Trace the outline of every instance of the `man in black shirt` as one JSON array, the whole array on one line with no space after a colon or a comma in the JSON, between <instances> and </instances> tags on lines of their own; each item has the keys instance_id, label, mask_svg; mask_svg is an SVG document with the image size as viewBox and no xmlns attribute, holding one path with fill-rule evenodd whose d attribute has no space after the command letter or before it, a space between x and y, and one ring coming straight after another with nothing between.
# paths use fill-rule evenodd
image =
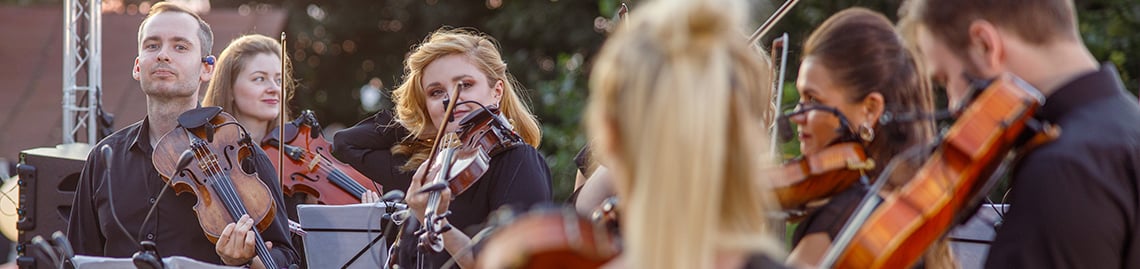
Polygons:
<instances>
[{"instance_id":1,"label":"man in black shirt","mask_svg":"<svg viewBox=\"0 0 1140 269\"><path fill-rule=\"evenodd\" d=\"M1137 186L1140 182L1140 108L1124 88L1113 64L1098 65L1079 36L1073 2L1065 0L1013 1L954 0L918 0L904 5L901 27L926 58L927 71L936 82L945 86L952 106L956 108L967 92L968 78L991 78L1007 72L1022 77L1048 97L1035 116L1062 128L1060 137L1023 155L1013 170L1009 201L1012 207L1005 215L986 262L987 267L1008 268L1140 268L1140 195Z\"/></svg>"},{"instance_id":2,"label":"man in black shirt","mask_svg":"<svg viewBox=\"0 0 1140 269\"><path fill-rule=\"evenodd\" d=\"M178 116L198 106L198 93L201 83L208 80L213 69L213 58L209 56L213 35L208 24L190 10L168 3L159 3L152 7L139 29L139 53L132 73L147 96L147 115L140 122L130 125L101 141L89 155L80 179L70 218L68 236L77 254L114 257L129 257L140 249L139 241L154 241L161 255L187 257L215 264L264 266L255 257L255 236L251 230L255 222L247 216L225 228L216 244L210 242L204 234L193 209L197 199L192 195L174 195L154 167L151 156L155 146L163 135L176 127ZM284 266L295 263L298 257L287 238L284 214L277 214L273 222L261 235L270 242L270 252L277 264ZM271 163L259 148L247 161L255 166L262 181L270 188L279 212L283 212L280 187L276 182ZM108 146L113 152L107 160L100 148Z\"/></svg>"}]
</instances>

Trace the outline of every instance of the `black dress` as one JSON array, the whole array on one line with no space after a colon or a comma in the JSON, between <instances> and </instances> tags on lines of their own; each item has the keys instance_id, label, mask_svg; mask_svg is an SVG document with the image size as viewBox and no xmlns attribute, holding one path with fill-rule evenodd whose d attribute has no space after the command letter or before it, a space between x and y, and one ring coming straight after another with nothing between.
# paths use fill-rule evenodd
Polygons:
<instances>
[{"instance_id":1,"label":"black dress","mask_svg":"<svg viewBox=\"0 0 1140 269\"><path fill-rule=\"evenodd\" d=\"M489 168L485 174L468 189L451 201L449 210L453 214L447 219L453 228L463 232L470 237L479 232L493 211L503 206L509 206L516 210L525 210L535 205L551 202L552 184L549 170L543 157L536 149L526 144L519 144L492 157ZM416 251L417 237L413 235L415 225L406 225L399 247L398 264L404 268L415 268L417 260ZM440 268L451 256L444 250L442 253L428 254L424 260L428 268Z\"/></svg>"}]
</instances>

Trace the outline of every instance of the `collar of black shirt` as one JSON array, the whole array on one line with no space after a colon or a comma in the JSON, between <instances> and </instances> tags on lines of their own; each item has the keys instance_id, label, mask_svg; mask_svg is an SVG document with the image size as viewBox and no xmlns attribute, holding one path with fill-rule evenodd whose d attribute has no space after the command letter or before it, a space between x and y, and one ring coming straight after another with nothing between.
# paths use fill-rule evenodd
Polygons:
<instances>
[{"instance_id":1,"label":"collar of black shirt","mask_svg":"<svg viewBox=\"0 0 1140 269\"><path fill-rule=\"evenodd\" d=\"M149 155L153 150L150 144L149 129L149 116L145 116L139 123L139 127L134 129L135 133L129 135L130 139L129 143L131 150L139 150Z\"/></svg>"},{"instance_id":2,"label":"collar of black shirt","mask_svg":"<svg viewBox=\"0 0 1140 269\"><path fill-rule=\"evenodd\" d=\"M1052 122L1055 122L1070 111L1102 98L1110 98L1118 95L1125 89L1114 64L1110 63L1104 63L1099 70L1081 76L1064 85L1048 97L1037 118Z\"/></svg>"}]
</instances>

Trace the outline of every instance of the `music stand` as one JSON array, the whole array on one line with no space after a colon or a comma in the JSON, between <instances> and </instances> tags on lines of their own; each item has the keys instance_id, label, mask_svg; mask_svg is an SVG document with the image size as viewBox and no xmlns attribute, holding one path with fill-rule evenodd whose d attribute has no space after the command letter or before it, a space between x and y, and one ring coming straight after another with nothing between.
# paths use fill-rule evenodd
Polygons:
<instances>
[{"instance_id":1,"label":"music stand","mask_svg":"<svg viewBox=\"0 0 1140 269\"><path fill-rule=\"evenodd\" d=\"M1009 204L982 204L973 216L967 221L955 227L947 233L947 237L955 257L961 268L983 268L985 260L987 256L990 245L996 235L996 231L995 224L1001 221L1001 215L1008 210Z\"/></svg>"},{"instance_id":2,"label":"music stand","mask_svg":"<svg viewBox=\"0 0 1140 269\"><path fill-rule=\"evenodd\" d=\"M80 269L113 269L136 268L131 258L114 258L93 256L77 255L72 257L71 261L75 268ZM168 269L188 268L203 269L238 269L241 267L224 266L211 264L181 256L163 257L163 262Z\"/></svg>"},{"instance_id":3,"label":"music stand","mask_svg":"<svg viewBox=\"0 0 1140 269\"><path fill-rule=\"evenodd\" d=\"M298 205L298 216L301 226L306 232L303 239L307 264L309 268L382 268L387 258L381 218L387 218L387 206L383 203L371 204L333 205Z\"/></svg>"}]
</instances>

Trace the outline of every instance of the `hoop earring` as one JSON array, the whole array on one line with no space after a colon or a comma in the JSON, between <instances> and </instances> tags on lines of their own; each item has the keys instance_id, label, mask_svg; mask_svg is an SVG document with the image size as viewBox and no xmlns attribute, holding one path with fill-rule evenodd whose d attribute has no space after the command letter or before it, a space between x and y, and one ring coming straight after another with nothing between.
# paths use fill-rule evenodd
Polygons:
<instances>
[{"instance_id":1,"label":"hoop earring","mask_svg":"<svg viewBox=\"0 0 1140 269\"><path fill-rule=\"evenodd\" d=\"M864 124L859 126L857 131L860 138L861 139L865 142L871 142L874 138L875 134L873 128L871 128L868 124Z\"/></svg>"}]
</instances>

